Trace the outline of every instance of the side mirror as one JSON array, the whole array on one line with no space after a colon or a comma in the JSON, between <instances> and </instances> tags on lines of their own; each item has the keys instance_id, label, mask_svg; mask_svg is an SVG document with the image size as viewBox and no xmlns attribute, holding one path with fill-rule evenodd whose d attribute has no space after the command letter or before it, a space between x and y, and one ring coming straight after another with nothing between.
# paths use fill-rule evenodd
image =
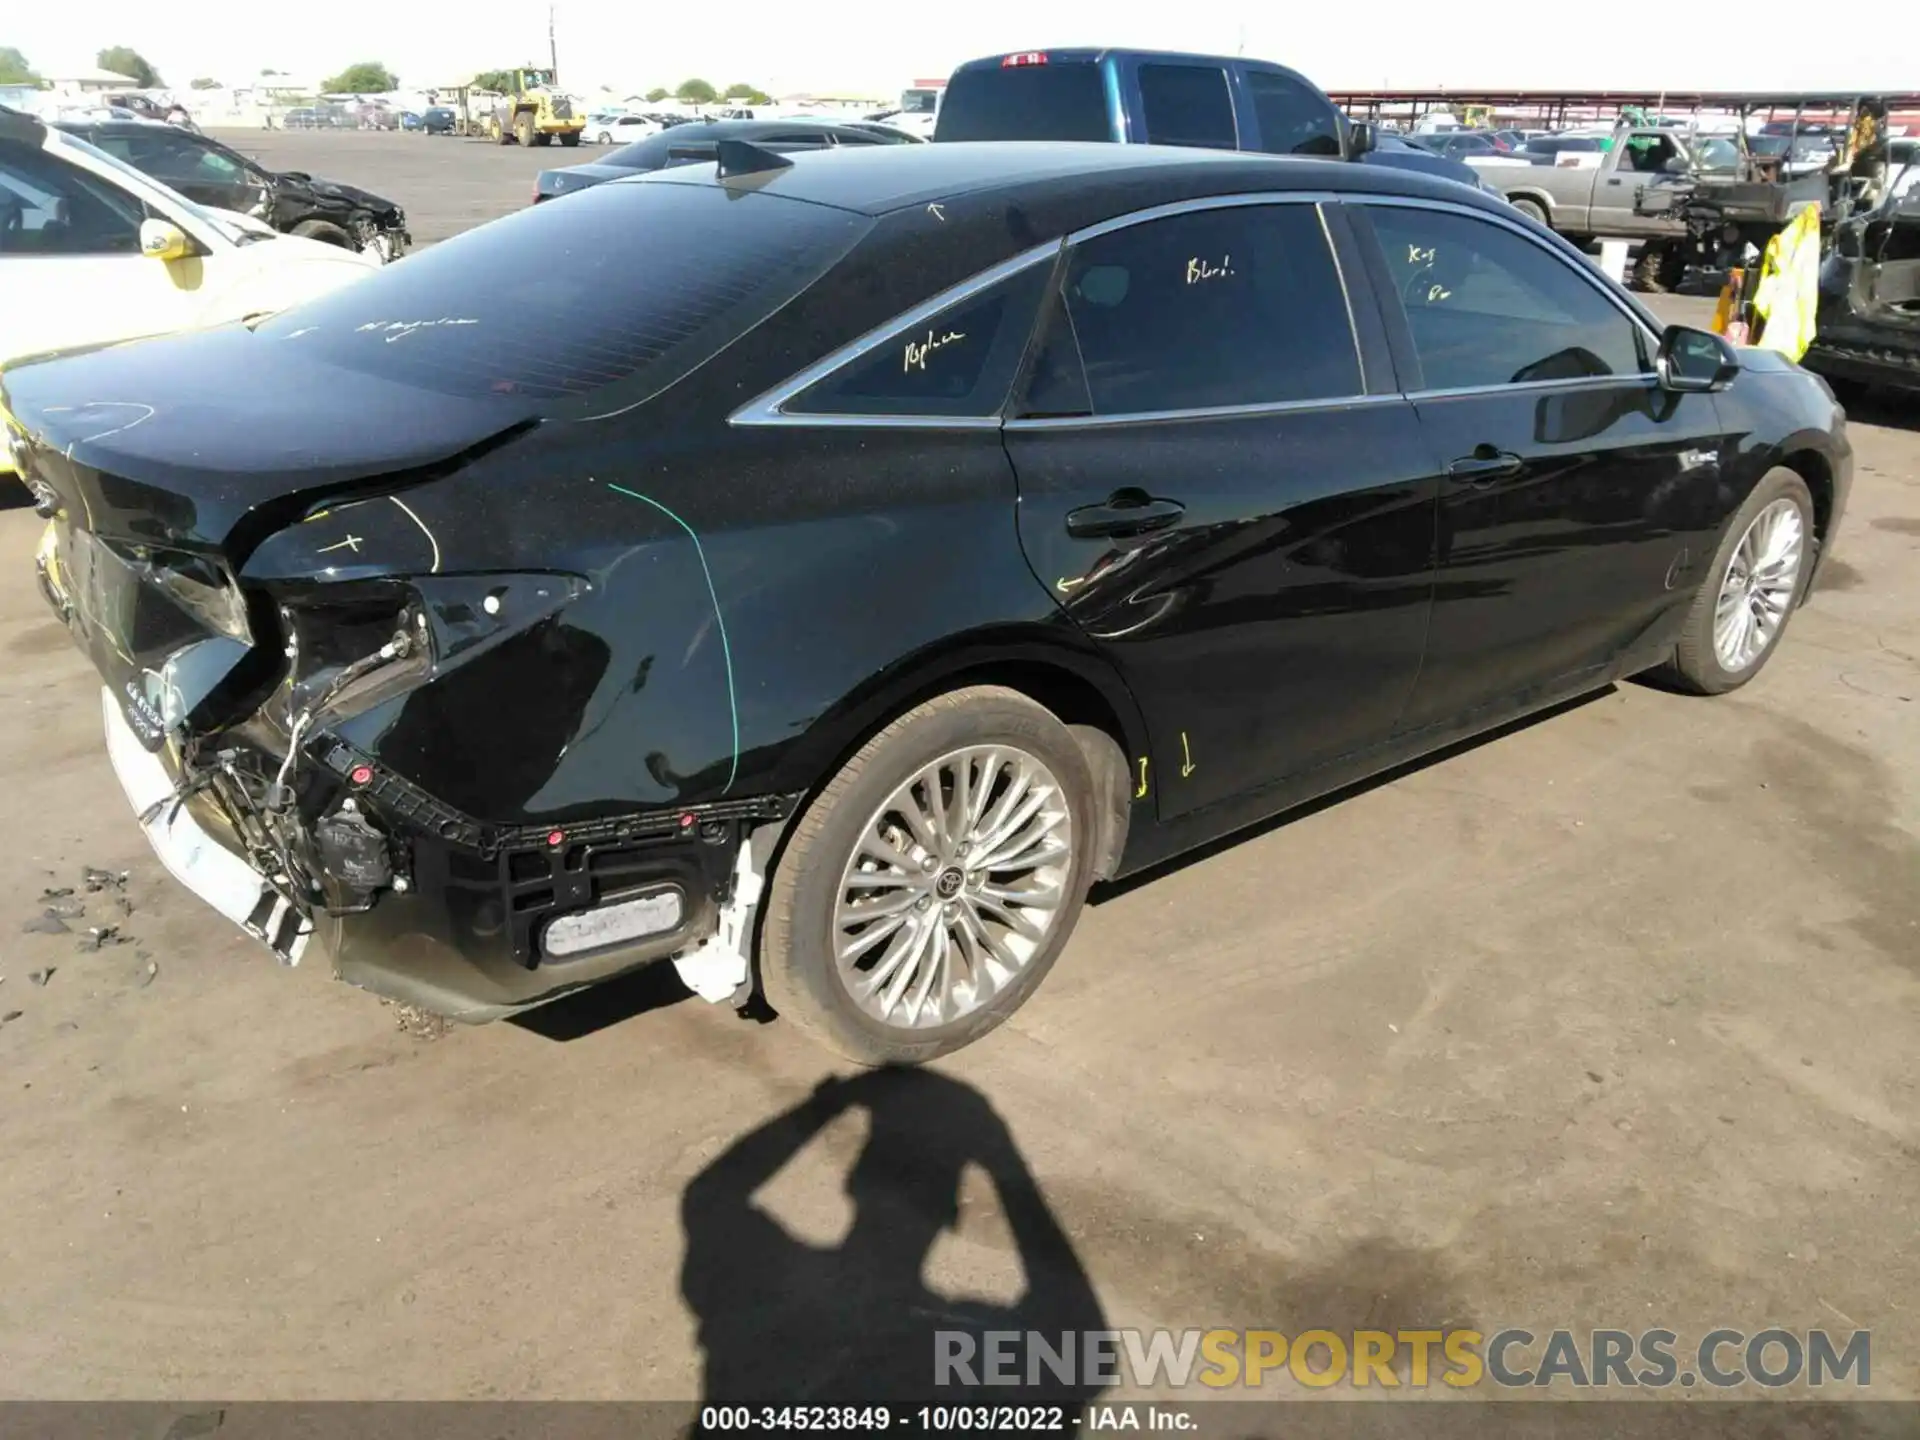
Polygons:
<instances>
[{"instance_id":1,"label":"side mirror","mask_svg":"<svg viewBox=\"0 0 1920 1440\"><path fill-rule=\"evenodd\" d=\"M1691 168L1687 159L1682 156L1672 156L1664 163L1663 168L1664 173L1677 175L1689 173Z\"/></svg>"},{"instance_id":2,"label":"side mirror","mask_svg":"<svg viewBox=\"0 0 1920 1440\"><path fill-rule=\"evenodd\" d=\"M1369 122L1353 122L1348 127L1348 159L1356 159L1376 149L1377 137L1375 126Z\"/></svg>"},{"instance_id":3,"label":"side mirror","mask_svg":"<svg viewBox=\"0 0 1920 1440\"><path fill-rule=\"evenodd\" d=\"M1852 225L1842 225L1836 229L1834 240L1836 252L1842 257L1852 259L1859 258L1863 252L1859 227Z\"/></svg>"},{"instance_id":4,"label":"side mirror","mask_svg":"<svg viewBox=\"0 0 1920 1440\"><path fill-rule=\"evenodd\" d=\"M1730 383L1740 370L1738 355L1733 346L1719 335L1681 325L1671 325L1663 333L1656 357L1656 371L1661 387L1670 392L1683 393L1719 391Z\"/></svg>"},{"instance_id":5,"label":"side mirror","mask_svg":"<svg viewBox=\"0 0 1920 1440\"><path fill-rule=\"evenodd\" d=\"M185 233L170 222L157 219L147 219L142 222L139 233L142 253L148 258L164 261L178 260L194 253L193 243Z\"/></svg>"}]
</instances>

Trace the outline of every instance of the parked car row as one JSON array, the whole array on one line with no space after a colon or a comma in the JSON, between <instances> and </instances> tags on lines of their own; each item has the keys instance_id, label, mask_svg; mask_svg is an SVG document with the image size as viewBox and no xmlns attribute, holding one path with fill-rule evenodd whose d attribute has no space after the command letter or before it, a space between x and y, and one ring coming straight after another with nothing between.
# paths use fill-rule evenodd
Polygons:
<instances>
[{"instance_id":1,"label":"parked car row","mask_svg":"<svg viewBox=\"0 0 1920 1440\"><path fill-rule=\"evenodd\" d=\"M926 1061L984 1035L1026 1002L1069 940L1091 881L1133 874L1273 813L1635 672L1715 695L1756 677L1807 595L1846 508L1852 457L1831 391L1785 359L1654 319L1567 243L1496 196L1431 173L1454 162L1352 125L1303 76L1240 59L1106 50L999 55L954 73L927 148L872 127L754 120L679 127L542 178L538 204L251 324L8 364L0 378L12 453L48 522L37 563L44 596L99 671L108 755L142 827L174 876L288 962L321 948L351 982L466 1021L509 1015L645 965L668 962L707 1000L770 1006L859 1063ZM44 198L14 244L64 245L82 213ZM33 153L90 146L42 128ZM126 211L141 245L179 250Z\"/></svg>"}]
</instances>

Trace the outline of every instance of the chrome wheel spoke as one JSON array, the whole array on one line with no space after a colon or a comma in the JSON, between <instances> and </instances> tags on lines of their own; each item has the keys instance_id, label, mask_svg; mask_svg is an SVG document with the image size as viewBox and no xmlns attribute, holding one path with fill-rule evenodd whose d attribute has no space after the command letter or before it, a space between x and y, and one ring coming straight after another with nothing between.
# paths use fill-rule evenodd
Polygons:
<instances>
[{"instance_id":1,"label":"chrome wheel spoke","mask_svg":"<svg viewBox=\"0 0 1920 1440\"><path fill-rule=\"evenodd\" d=\"M1075 852L1072 815L1059 781L1038 757L1005 745L964 747L927 765L903 783L869 819L842 872L833 915L835 968L848 994L865 1013L889 1026L910 1029L943 1025L973 1012L1015 981L1047 942L1066 908Z\"/></svg>"},{"instance_id":2,"label":"chrome wheel spoke","mask_svg":"<svg viewBox=\"0 0 1920 1440\"><path fill-rule=\"evenodd\" d=\"M1751 667L1770 648L1783 627L1797 587L1805 552L1804 524L1800 509L1784 497L1769 504L1750 523L1731 556L1715 601L1712 635L1716 657L1722 667L1733 673Z\"/></svg>"},{"instance_id":3,"label":"chrome wheel spoke","mask_svg":"<svg viewBox=\"0 0 1920 1440\"><path fill-rule=\"evenodd\" d=\"M866 954L881 941L896 934L906 922L904 915L897 914L868 925L851 938L842 941L838 957L843 970L850 967L851 963Z\"/></svg>"},{"instance_id":4,"label":"chrome wheel spoke","mask_svg":"<svg viewBox=\"0 0 1920 1440\"><path fill-rule=\"evenodd\" d=\"M902 789L904 800L898 812L918 845L927 853L937 853L941 844L941 836L933 812L937 807L923 804L914 792L916 786L924 786L931 793L937 789L938 780L936 775L924 773Z\"/></svg>"}]
</instances>

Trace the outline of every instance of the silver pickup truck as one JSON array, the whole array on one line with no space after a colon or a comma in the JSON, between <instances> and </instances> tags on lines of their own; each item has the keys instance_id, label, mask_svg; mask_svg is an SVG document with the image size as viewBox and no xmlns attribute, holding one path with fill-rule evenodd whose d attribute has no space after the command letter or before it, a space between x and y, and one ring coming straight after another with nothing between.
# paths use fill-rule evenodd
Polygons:
<instances>
[{"instance_id":1,"label":"silver pickup truck","mask_svg":"<svg viewBox=\"0 0 1920 1440\"><path fill-rule=\"evenodd\" d=\"M1575 241L1616 237L1652 241L1685 240L1688 227L1672 206L1685 192L1695 162L1684 137L1671 128L1620 126L1605 152L1565 152L1535 161L1521 155L1471 160L1484 181L1500 190L1515 208ZM1644 245L1635 278L1646 288L1663 288L1677 281L1678 250L1664 245Z\"/></svg>"}]
</instances>

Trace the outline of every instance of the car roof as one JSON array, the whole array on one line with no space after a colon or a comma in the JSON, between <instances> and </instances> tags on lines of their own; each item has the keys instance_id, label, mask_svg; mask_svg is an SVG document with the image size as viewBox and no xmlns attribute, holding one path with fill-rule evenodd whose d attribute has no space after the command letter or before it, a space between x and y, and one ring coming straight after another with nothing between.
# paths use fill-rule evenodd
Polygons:
<instances>
[{"instance_id":1,"label":"car roof","mask_svg":"<svg viewBox=\"0 0 1920 1440\"><path fill-rule=\"evenodd\" d=\"M1215 53L1172 51L1120 46L1099 47L1040 47L1030 50L1004 51L965 62L957 67L954 72L1001 68L1009 56L1034 54L1046 56L1046 64L1097 64L1111 58L1129 57L1149 61L1214 65L1242 65L1265 70L1288 70L1284 65L1252 57L1223 55Z\"/></svg>"},{"instance_id":2,"label":"car roof","mask_svg":"<svg viewBox=\"0 0 1920 1440\"><path fill-rule=\"evenodd\" d=\"M937 200L999 191L1011 198L1038 190L1061 189L1081 180L1136 181L1142 205L1155 203L1154 190L1175 181L1181 196L1269 191L1343 191L1458 200L1465 186L1396 168L1253 152L1093 142L999 142L857 147L784 154L791 164L750 177L755 190L876 216ZM652 172L615 183L718 184L717 173L698 166Z\"/></svg>"}]
</instances>

